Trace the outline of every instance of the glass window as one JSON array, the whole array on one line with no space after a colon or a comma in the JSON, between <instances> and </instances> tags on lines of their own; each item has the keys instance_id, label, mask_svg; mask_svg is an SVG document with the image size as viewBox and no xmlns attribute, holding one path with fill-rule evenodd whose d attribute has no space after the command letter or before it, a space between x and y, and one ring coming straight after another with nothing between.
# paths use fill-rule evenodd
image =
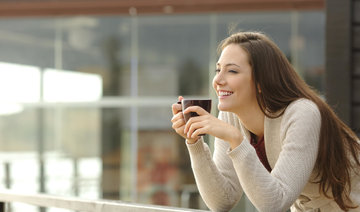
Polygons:
<instances>
[{"instance_id":1,"label":"glass window","mask_svg":"<svg viewBox=\"0 0 360 212\"><path fill-rule=\"evenodd\" d=\"M324 13L314 12L302 12L298 14L298 28L297 43L295 44L297 53L298 51L299 68L303 74L305 81L310 85L319 91L320 93L325 94L325 39L325 17Z\"/></svg>"},{"instance_id":2,"label":"glass window","mask_svg":"<svg viewBox=\"0 0 360 212\"><path fill-rule=\"evenodd\" d=\"M205 80L208 76L209 50L209 34L210 26L208 16L192 15L187 16L155 17L140 17L138 26L139 32L139 81L141 85L139 88L139 95L144 96L151 96L198 95L208 95L208 80Z\"/></svg>"},{"instance_id":3,"label":"glass window","mask_svg":"<svg viewBox=\"0 0 360 212\"><path fill-rule=\"evenodd\" d=\"M94 16L0 19L0 161L5 171L0 177L8 188L90 198L120 199L125 201L205 209L206 207L199 196L192 172L188 153L182 138L171 129L171 104L177 101L177 95L207 97L214 97L211 84L217 57L216 52L217 44L232 32L250 30L265 32L276 42L303 78L322 93L324 86L324 11L275 11L270 12L217 13L205 14L128 16ZM249 211L255 210L245 197L234 210ZM13 205L13 211L32 211L23 206ZM24 166L29 174L23 178Z\"/></svg>"}]
</instances>

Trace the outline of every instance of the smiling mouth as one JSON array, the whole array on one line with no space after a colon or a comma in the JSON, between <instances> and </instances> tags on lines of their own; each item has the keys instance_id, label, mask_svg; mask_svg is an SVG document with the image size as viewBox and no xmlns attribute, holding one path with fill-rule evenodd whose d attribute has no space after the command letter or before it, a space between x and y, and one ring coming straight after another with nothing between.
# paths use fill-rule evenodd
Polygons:
<instances>
[{"instance_id":1,"label":"smiling mouth","mask_svg":"<svg viewBox=\"0 0 360 212\"><path fill-rule=\"evenodd\" d=\"M233 94L233 92L227 91L219 91L218 94L219 97L228 96L229 96Z\"/></svg>"}]
</instances>

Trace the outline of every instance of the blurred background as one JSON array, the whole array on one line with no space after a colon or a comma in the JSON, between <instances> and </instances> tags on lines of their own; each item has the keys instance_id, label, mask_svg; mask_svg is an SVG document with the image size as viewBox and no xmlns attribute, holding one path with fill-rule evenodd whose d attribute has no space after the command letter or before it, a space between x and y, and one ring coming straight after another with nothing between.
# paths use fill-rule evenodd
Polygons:
<instances>
[{"instance_id":1,"label":"blurred background","mask_svg":"<svg viewBox=\"0 0 360 212\"><path fill-rule=\"evenodd\" d=\"M216 52L217 44L232 32L249 30L262 31L271 37L279 46L302 77L323 95L325 88L325 2L317 0L301 1L236 1L232 0L216 1L152 1L144 0L130 1L100 0L54 1L48 0L10 1L0 2L0 187L27 192L36 192L93 199L107 199L190 208L206 209L197 191L184 141L171 128L171 104L176 102L178 94L188 97L216 97L210 86L218 56ZM46 209L20 204L12 204L10 211L66 211L54 208ZM256 211L245 196L233 211ZM205 137L211 147L213 138ZM215 101L213 113L217 114Z\"/></svg>"}]
</instances>

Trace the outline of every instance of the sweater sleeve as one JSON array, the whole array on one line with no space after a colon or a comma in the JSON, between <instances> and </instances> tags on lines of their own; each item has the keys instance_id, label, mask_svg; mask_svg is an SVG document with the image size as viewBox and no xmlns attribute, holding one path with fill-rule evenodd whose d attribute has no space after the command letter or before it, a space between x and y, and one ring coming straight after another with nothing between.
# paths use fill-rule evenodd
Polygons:
<instances>
[{"instance_id":1,"label":"sweater sleeve","mask_svg":"<svg viewBox=\"0 0 360 212\"><path fill-rule=\"evenodd\" d=\"M241 187L231 160L226 152L229 147L228 143L217 138L215 138L215 145L214 160L212 159L210 150L207 144L203 142L202 138L194 144L187 144L190 155L191 163L197 186L202 198L208 207L213 211L228 211L235 206L242 196L243 192Z\"/></svg>"},{"instance_id":2,"label":"sweater sleeve","mask_svg":"<svg viewBox=\"0 0 360 212\"><path fill-rule=\"evenodd\" d=\"M244 141L236 148L232 151L228 150L228 153L232 160L241 185L250 200L259 211L269 211L273 212L280 211L286 211L293 204L304 188L307 183L314 168L317 156L319 136L321 121L320 113L316 105L308 100L299 100L294 103L290 104L283 115L280 132L282 143L282 149L278 159L271 173L267 171L258 158L254 149L248 141Z\"/></svg>"}]
</instances>

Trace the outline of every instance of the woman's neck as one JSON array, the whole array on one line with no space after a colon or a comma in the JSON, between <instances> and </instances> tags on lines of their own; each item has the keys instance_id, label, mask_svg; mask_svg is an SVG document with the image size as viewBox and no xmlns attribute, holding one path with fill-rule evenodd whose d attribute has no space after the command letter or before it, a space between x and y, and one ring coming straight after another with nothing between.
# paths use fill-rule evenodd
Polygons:
<instances>
[{"instance_id":1,"label":"woman's neck","mask_svg":"<svg viewBox=\"0 0 360 212\"><path fill-rule=\"evenodd\" d=\"M246 110L242 110L236 113L239 118L246 129L253 133L254 134L259 138L263 136L264 136L264 122L265 116L263 112L261 110L258 105L250 107L249 106Z\"/></svg>"}]
</instances>

